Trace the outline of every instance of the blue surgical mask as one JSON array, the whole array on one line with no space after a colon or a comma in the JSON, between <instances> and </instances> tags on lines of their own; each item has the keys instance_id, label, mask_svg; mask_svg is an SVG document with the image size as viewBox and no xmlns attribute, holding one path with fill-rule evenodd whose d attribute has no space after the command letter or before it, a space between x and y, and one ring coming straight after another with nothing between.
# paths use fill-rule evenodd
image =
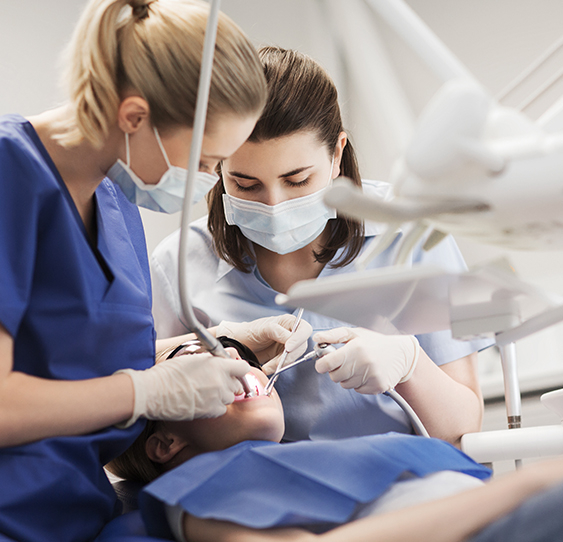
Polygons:
<instances>
[{"instance_id":1,"label":"blue surgical mask","mask_svg":"<svg viewBox=\"0 0 563 542\"><path fill-rule=\"evenodd\" d=\"M171 165L156 128L154 128L155 135L168 167L158 183L154 184L146 184L131 170L130 162L129 134L125 133L126 143L126 164L119 158L107 173L107 177L119 186L129 201L139 206L155 211L169 213L176 213L182 209L185 191L185 186L187 175L187 169ZM193 200L194 204L202 199L218 180L219 176L199 171L196 176Z\"/></svg>"},{"instance_id":2,"label":"blue surgical mask","mask_svg":"<svg viewBox=\"0 0 563 542\"><path fill-rule=\"evenodd\" d=\"M312 242L322 233L329 219L337 218L336 211L325 206L323 199L324 194L330 185L333 178L329 177L329 185L318 191L309 195L288 200L272 206L257 202L237 198L225 193L223 197L224 212L228 224L238 226L247 239L273 252L280 254L286 254L296 251Z\"/></svg>"}]
</instances>

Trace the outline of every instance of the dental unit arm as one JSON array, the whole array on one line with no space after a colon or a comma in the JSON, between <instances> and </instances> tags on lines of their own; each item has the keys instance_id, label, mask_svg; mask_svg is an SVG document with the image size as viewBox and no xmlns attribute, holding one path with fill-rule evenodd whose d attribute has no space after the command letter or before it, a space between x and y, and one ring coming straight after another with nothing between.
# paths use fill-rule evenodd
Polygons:
<instances>
[{"instance_id":1,"label":"dental unit arm","mask_svg":"<svg viewBox=\"0 0 563 542\"><path fill-rule=\"evenodd\" d=\"M184 318L184 323L188 330L194 333L208 352L216 356L229 358L229 355L221 344L196 318L189 298L188 275L186 267L187 257L187 244L191 211L196 175L199 169L211 78L220 4L220 0L211 0L208 20L205 34L193 129L184 199L182 212L179 248L179 288L181 305ZM246 397L255 395L254 389L250 386L245 377L240 377L240 381Z\"/></svg>"}]
</instances>

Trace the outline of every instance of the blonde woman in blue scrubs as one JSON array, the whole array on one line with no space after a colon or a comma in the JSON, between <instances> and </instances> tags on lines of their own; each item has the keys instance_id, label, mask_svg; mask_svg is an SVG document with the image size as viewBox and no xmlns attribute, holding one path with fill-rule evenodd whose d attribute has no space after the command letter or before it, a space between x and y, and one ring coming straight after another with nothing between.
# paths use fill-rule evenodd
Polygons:
<instances>
[{"instance_id":1,"label":"blonde woman in blue scrubs","mask_svg":"<svg viewBox=\"0 0 563 542\"><path fill-rule=\"evenodd\" d=\"M247 362L204 355L184 356L154 366L155 333L151 309L151 286L143 229L136 203L165 213L178 210L182 199L174 196L185 181L198 80L208 8L202 1L92 0L86 6L69 47L66 64L69 104L27 119L17 115L0 116L0 539L22 542L91 541L121 509L102 466L128 448L144 427L145 419L174 420L221 416L242 388L238 379L249 371ZM220 17L207 123L200 169L210 177L218 161L229 156L247 139L259 115L266 97L266 87L260 62L250 41L231 20ZM242 326L240 339L267 355L278 341L287 341L291 320L270 319Z\"/></svg>"},{"instance_id":2,"label":"blonde woman in blue scrubs","mask_svg":"<svg viewBox=\"0 0 563 542\"><path fill-rule=\"evenodd\" d=\"M239 150L221 164L222 180L215 185L208 198L209 214L192 225L188 267L194 287L190 293L194 302L221 331L237 329L233 322L286 313L287 309L276 305L274 298L299 280L354 272L354 261L379 230L376 224L363 224L338 216L322 204L322 194L333 179L344 174L368 193L384 197L389 185L361 179L352 145L343 129L336 88L326 72L308 57L297 52L267 46L260 51L269 90L268 104L249 139ZM412 405L431 435L456 444L464 433L480 430L483 406L476 368L476 351L484 344L454 341L448 331L415 336L383 335L306 311L304 317L315 330L314 341L345 344L315 364L303 364L281 375L276 386L284 404L286 417L285 440L324 439L397 431L413 431L398 407L382 392L393 387ZM178 232L163 241L153 254L150 262L154 280L154 312L159 338L182 333L177 285ZM452 238L448 238L428 253L416 248L409 264L434 263L453 271L465 269L464 261ZM372 268L392 265L401 235L371 264Z\"/></svg>"}]
</instances>

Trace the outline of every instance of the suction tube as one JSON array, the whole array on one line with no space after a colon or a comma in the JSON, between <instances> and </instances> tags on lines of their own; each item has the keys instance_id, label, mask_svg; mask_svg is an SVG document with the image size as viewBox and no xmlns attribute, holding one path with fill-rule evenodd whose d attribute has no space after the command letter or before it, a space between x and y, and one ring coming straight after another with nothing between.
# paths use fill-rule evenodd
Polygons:
<instances>
[{"instance_id":1,"label":"suction tube","mask_svg":"<svg viewBox=\"0 0 563 542\"><path fill-rule=\"evenodd\" d=\"M222 357L230 357L221 344L196 318L188 295L188 274L186 269L187 255L187 246L191 209L196 175L199 169L211 79L220 5L220 0L212 0L210 4L210 10L207 22L203 48L202 58L190 152L187 170L187 177L182 211L180 241L179 246L179 288L181 305L184 318L184 325L197 336L201 343L211 354ZM254 392L244 377L239 379L247 396L253 396Z\"/></svg>"}]
</instances>

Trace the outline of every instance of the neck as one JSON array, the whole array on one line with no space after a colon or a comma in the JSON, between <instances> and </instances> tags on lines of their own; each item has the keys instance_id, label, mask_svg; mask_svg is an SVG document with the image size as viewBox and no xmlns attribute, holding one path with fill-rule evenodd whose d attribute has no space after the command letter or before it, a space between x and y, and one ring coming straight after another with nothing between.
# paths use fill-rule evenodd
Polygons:
<instances>
[{"instance_id":1,"label":"neck","mask_svg":"<svg viewBox=\"0 0 563 542\"><path fill-rule=\"evenodd\" d=\"M93 234L94 204L94 193L105 176L106 172L116 160L120 148L117 131L113 130L101 149L96 149L85 140L73 147L63 147L56 139L62 130L62 122L67 118L68 112L66 106L28 118L54 163L72 198L88 232Z\"/></svg>"},{"instance_id":2,"label":"neck","mask_svg":"<svg viewBox=\"0 0 563 542\"><path fill-rule=\"evenodd\" d=\"M322 246L323 240L327 232L326 228L325 230L318 238L308 245L292 253L281 255L273 252L258 245L254 244L254 248L258 267L261 275L268 284L276 291L282 293L286 293L292 285L301 280L313 279L318 277L325 265L315 260L314 252L318 252Z\"/></svg>"}]
</instances>

